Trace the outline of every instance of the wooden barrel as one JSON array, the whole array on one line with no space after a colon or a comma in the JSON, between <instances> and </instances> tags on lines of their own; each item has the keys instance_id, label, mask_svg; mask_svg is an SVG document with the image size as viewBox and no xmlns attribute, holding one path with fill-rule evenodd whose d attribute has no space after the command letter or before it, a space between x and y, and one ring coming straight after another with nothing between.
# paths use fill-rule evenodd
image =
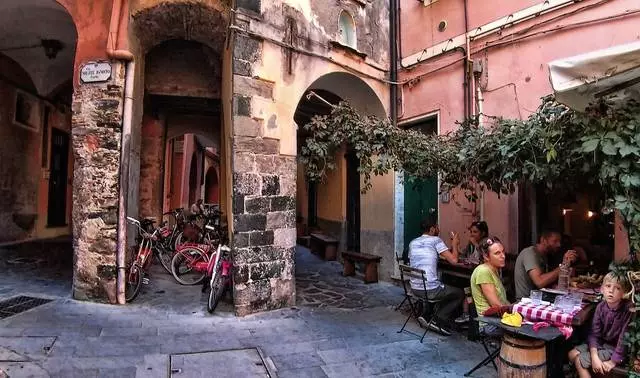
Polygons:
<instances>
[{"instance_id":1,"label":"wooden barrel","mask_svg":"<svg viewBox=\"0 0 640 378\"><path fill-rule=\"evenodd\" d=\"M541 340L526 339L513 337L512 335L504 334L499 359L499 378L518 378L522 377L533 378L546 378L546 371L547 373L545 343Z\"/></svg>"}]
</instances>

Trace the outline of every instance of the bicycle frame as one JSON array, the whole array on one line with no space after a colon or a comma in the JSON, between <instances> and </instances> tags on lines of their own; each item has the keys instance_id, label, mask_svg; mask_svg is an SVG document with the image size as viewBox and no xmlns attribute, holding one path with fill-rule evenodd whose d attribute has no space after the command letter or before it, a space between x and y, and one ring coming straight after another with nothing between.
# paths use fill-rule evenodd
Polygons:
<instances>
[{"instance_id":1,"label":"bicycle frame","mask_svg":"<svg viewBox=\"0 0 640 378\"><path fill-rule=\"evenodd\" d=\"M218 271L217 267L219 262L221 261L221 271L222 277L226 277L230 276L232 268L232 264L230 260L226 259L222 259L223 252L230 252L231 250L228 246L220 244L216 250L214 258L210 259L207 269L207 274L211 279L212 284Z\"/></svg>"},{"instance_id":2,"label":"bicycle frame","mask_svg":"<svg viewBox=\"0 0 640 378\"><path fill-rule=\"evenodd\" d=\"M157 236L159 229L155 229L153 233L149 234L141 225L140 221L130 217L126 217L130 224L134 224L138 229L140 233L141 238L140 245L136 256L133 264L138 266L140 269L145 270L148 268L151 263L153 258L154 242L157 241ZM129 274L133 274L133 270L131 270ZM129 277L130 281L133 278Z\"/></svg>"}]
</instances>

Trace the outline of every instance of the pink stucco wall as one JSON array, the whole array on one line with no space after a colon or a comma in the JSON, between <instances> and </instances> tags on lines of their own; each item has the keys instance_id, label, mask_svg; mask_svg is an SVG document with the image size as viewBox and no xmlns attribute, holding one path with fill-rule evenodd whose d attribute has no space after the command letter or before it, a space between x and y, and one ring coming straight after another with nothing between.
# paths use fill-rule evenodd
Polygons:
<instances>
[{"instance_id":1,"label":"pink stucco wall","mask_svg":"<svg viewBox=\"0 0 640 378\"><path fill-rule=\"evenodd\" d=\"M618 0L613 1L581 1L514 26L504 28L499 35L495 33L471 43L471 59L483 61L486 76L481 80L484 96L484 114L524 119L538 107L541 97L552 93L547 64L551 61L640 39L640 13L633 13L640 5L636 0ZM463 65L461 52L456 52L433 58L407 69L402 69L400 75L402 81L419 78L411 83L402 85L402 98L399 114L405 120L436 111L440 114L440 131L446 132L456 127L455 121L463 119ZM414 0L401 0L401 57L405 58L465 32L464 0L441 0L427 7ZM491 233L503 237L510 251L516 251L518 236L518 209L516 196L499 199L494 195L488 195L485 201L485 218L489 222ZM539 0L468 1L468 19L470 31L518 10L543 3ZM465 231L472 216L453 203L440 205L441 232ZM438 31L439 21L447 21L447 27L443 32ZM485 46L502 40L502 45L489 48ZM514 40L524 35L533 35L524 39Z\"/></svg>"}]
</instances>

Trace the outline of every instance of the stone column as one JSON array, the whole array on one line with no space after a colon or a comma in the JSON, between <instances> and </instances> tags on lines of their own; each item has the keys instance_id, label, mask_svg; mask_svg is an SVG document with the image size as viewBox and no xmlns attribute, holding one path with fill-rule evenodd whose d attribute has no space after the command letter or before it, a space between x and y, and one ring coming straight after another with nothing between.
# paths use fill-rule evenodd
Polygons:
<instances>
[{"instance_id":1,"label":"stone column","mask_svg":"<svg viewBox=\"0 0 640 378\"><path fill-rule=\"evenodd\" d=\"M257 97L263 100L273 100L273 83L253 77L253 64L260 64L262 41L236 34L233 55L233 144L232 148L233 164L233 220L234 234L233 242L236 273L234 277L236 314L241 315L295 305L294 257L296 240L295 218L296 172L295 156L280 155L280 140L263 136L263 120L252 116L251 101Z\"/></svg>"},{"instance_id":2,"label":"stone column","mask_svg":"<svg viewBox=\"0 0 640 378\"><path fill-rule=\"evenodd\" d=\"M72 125L72 142L74 157L73 208L72 212L74 257L73 297L77 299L116 303L116 294L115 281L116 273L117 225L122 114L124 95L124 65L118 62L112 62L112 78L107 83L79 84L74 91Z\"/></svg>"}]
</instances>

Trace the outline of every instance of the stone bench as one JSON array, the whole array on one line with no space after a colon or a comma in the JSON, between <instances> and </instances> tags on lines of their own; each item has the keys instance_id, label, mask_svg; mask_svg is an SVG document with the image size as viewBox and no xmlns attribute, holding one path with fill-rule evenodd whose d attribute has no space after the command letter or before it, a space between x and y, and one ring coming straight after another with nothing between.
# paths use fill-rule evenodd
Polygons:
<instances>
[{"instance_id":1,"label":"stone bench","mask_svg":"<svg viewBox=\"0 0 640 378\"><path fill-rule=\"evenodd\" d=\"M381 259L381 257L373 255L346 251L341 253L343 260L344 269L343 276L351 276L355 275L355 263L365 263L364 282L367 283L374 283L378 282L378 265Z\"/></svg>"},{"instance_id":2,"label":"stone bench","mask_svg":"<svg viewBox=\"0 0 640 378\"><path fill-rule=\"evenodd\" d=\"M323 234L317 233L311 233L310 236L310 250L320 256L325 260L332 261L336 260L337 256L337 252L339 241L329 236Z\"/></svg>"}]
</instances>

